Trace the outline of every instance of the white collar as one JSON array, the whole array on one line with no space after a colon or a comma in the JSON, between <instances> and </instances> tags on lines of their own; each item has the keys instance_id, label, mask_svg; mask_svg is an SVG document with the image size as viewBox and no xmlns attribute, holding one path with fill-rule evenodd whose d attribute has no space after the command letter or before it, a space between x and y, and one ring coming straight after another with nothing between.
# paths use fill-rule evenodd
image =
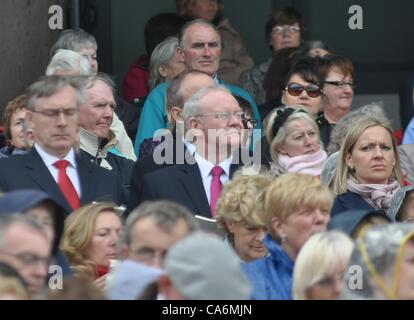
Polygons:
<instances>
[{"instance_id":1,"label":"white collar","mask_svg":"<svg viewBox=\"0 0 414 320\"><path fill-rule=\"evenodd\" d=\"M70 164L72 167L76 168L76 166L75 153L73 148L72 147L63 159L59 158L46 152L41 146L35 143L34 146L36 150L40 156L47 167L54 165L55 162L59 160L67 160Z\"/></svg>"},{"instance_id":2,"label":"white collar","mask_svg":"<svg viewBox=\"0 0 414 320\"><path fill-rule=\"evenodd\" d=\"M211 171L216 165L212 163L204 158L199 154L195 151L194 157L199 167L201 175L203 180L205 179L210 175ZM231 157L230 157L219 164L217 165L219 166L223 169L227 176L230 176L230 167L232 163L233 157L232 155Z\"/></svg>"}]
</instances>

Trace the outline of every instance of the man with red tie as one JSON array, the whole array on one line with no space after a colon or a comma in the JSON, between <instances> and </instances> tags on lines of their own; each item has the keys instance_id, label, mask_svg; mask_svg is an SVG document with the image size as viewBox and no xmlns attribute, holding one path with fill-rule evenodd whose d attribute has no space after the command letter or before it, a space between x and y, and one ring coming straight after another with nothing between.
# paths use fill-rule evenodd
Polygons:
<instances>
[{"instance_id":1,"label":"man with red tie","mask_svg":"<svg viewBox=\"0 0 414 320\"><path fill-rule=\"evenodd\" d=\"M5 192L17 189L41 189L50 195L64 208L68 214L82 205L93 201L110 200L120 204L123 202L121 190L121 183L118 177L112 173L82 159L79 155L76 147L78 139L78 110L83 100L83 94L84 80L78 78L50 76L41 79L30 86L27 92L28 110L26 116L33 126L34 146L28 154L0 161L0 190Z\"/></svg>"},{"instance_id":2,"label":"man with red tie","mask_svg":"<svg viewBox=\"0 0 414 320\"><path fill-rule=\"evenodd\" d=\"M212 87L200 90L185 103L183 110L184 123L187 130L186 138L194 138L195 151L186 163L170 166L144 175L141 201L165 199L175 201L186 206L195 214L211 217L215 217L216 203L221 193L223 183L229 180L236 169L241 165L240 158L234 152L240 148L244 114L237 101L225 87L218 85Z\"/></svg>"}]
</instances>

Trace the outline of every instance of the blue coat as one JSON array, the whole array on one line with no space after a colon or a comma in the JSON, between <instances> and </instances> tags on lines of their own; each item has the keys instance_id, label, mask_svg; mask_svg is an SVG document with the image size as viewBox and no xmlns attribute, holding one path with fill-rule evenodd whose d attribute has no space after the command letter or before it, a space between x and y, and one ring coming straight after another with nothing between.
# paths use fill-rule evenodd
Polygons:
<instances>
[{"instance_id":1,"label":"blue coat","mask_svg":"<svg viewBox=\"0 0 414 320\"><path fill-rule=\"evenodd\" d=\"M348 191L344 193L336 196L333 206L331 210L331 216L334 216L342 212L350 210L367 210L371 211L376 210L358 194Z\"/></svg>"},{"instance_id":2,"label":"blue coat","mask_svg":"<svg viewBox=\"0 0 414 320\"><path fill-rule=\"evenodd\" d=\"M265 245L269 251L269 255L263 258L242 265L242 269L246 274L253 288L252 293L252 300L292 300L292 285L293 269L294 263L284 250L272 239L270 235L267 235L264 240Z\"/></svg>"},{"instance_id":3,"label":"blue coat","mask_svg":"<svg viewBox=\"0 0 414 320\"><path fill-rule=\"evenodd\" d=\"M164 129L167 127L168 119L165 110L165 105L166 95L169 84L165 82L159 85L151 91L146 100L142 111L138 128L137 134L134 145L135 154L139 157L139 150L141 142L146 138L152 138L157 129ZM260 115L257 106L249 94L242 89L236 86L219 82L222 84L233 94L237 95L247 100L252 106L254 119L258 120L261 124Z\"/></svg>"}]
</instances>

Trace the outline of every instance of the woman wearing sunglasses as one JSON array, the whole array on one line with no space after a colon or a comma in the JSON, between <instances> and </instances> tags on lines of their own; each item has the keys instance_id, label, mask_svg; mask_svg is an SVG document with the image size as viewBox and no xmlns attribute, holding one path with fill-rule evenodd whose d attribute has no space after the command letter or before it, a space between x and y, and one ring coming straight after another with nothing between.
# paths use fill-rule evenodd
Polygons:
<instances>
[{"instance_id":1,"label":"woman wearing sunglasses","mask_svg":"<svg viewBox=\"0 0 414 320\"><path fill-rule=\"evenodd\" d=\"M270 167L276 176L280 175L287 172L307 174L316 176L320 176L327 157L326 153L321 146L318 127L310 114L302 109L287 107L275 111L270 117L267 129L267 139L270 145L270 150L272 161Z\"/></svg>"},{"instance_id":2,"label":"woman wearing sunglasses","mask_svg":"<svg viewBox=\"0 0 414 320\"><path fill-rule=\"evenodd\" d=\"M286 84L282 96L282 104L289 106L301 106L315 118L321 107L322 101L322 89L323 79L319 70L321 58L316 57L300 57L293 65L287 76Z\"/></svg>"}]
</instances>

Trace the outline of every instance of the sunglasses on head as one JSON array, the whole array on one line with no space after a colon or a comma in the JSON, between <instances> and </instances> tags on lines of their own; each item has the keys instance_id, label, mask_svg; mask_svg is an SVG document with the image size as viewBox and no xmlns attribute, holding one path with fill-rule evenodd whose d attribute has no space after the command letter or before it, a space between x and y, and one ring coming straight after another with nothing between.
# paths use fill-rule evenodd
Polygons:
<instances>
[{"instance_id":1,"label":"sunglasses on head","mask_svg":"<svg viewBox=\"0 0 414 320\"><path fill-rule=\"evenodd\" d=\"M296 83L291 83L286 86L285 90L292 96L298 96L305 90L308 96L314 98L318 97L321 95L322 91L319 86L318 86L314 84L310 84L306 86Z\"/></svg>"}]
</instances>

